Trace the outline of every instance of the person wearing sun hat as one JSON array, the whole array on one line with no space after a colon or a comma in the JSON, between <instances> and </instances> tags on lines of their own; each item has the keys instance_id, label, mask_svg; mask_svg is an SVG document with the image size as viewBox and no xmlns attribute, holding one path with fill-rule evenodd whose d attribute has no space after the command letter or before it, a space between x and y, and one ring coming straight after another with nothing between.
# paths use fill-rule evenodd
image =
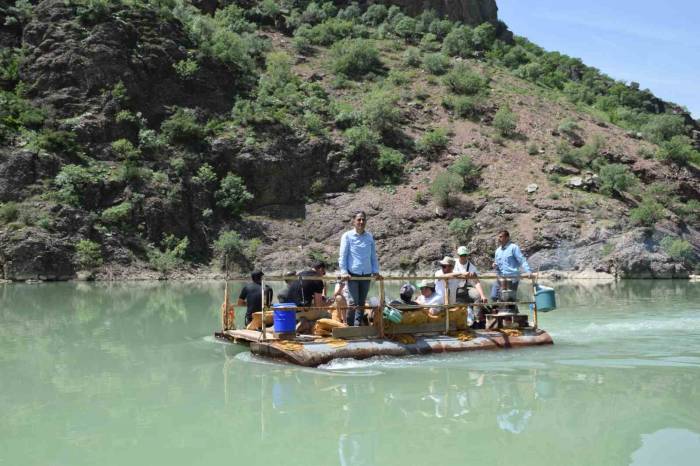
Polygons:
<instances>
[{"instance_id":1,"label":"person wearing sun hat","mask_svg":"<svg viewBox=\"0 0 700 466\"><path fill-rule=\"evenodd\" d=\"M455 263L455 259L449 256L445 256L438 264L440 265L440 269L435 272L436 282L436 292L444 297L446 293L445 286L445 280L439 278L453 277L454 275L453 271ZM447 284L447 288L449 293L448 303L453 305L456 301L456 296L459 280L455 279L449 279Z\"/></svg>"},{"instance_id":2,"label":"person wearing sun hat","mask_svg":"<svg viewBox=\"0 0 700 466\"><path fill-rule=\"evenodd\" d=\"M464 279L459 282L456 294L456 303L461 304L484 303L488 301L478 277L479 272L475 265L470 261L470 250L465 246L460 246L457 251L458 259L454 268L454 273ZM476 314L473 306L468 306L468 319L472 322L485 322L485 310L483 306L476 306Z\"/></svg>"},{"instance_id":3,"label":"person wearing sun hat","mask_svg":"<svg viewBox=\"0 0 700 466\"><path fill-rule=\"evenodd\" d=\"M421 292L416 301L420 305L439 305L444 304L444 300L443 296L436 292L436 283L431 280L423 280L418 283L418 287ZM438 308L430 308L429 311L431 315L438 315L442 309Z\"/></svg>"}]
</instances>

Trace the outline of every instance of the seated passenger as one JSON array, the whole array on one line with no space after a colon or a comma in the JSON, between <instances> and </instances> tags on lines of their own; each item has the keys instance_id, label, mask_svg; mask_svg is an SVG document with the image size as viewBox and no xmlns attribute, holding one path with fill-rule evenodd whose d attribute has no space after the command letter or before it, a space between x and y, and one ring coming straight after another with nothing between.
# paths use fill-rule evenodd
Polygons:
<instances>
[{"instance_id":1,"label":"seated passenger","mask_svg":"<svg viewBox=\"0 0 700 466\"><path fill-rule=\"evenodd\" d=\"M313 265L312 269L303 271L298 274L298 279L291 283L288 288L287 298L290 302L294 302L299 306L310 307L308 306L319 307L324 306L326 302L323 293L325 286L323 280L306 280L301 277L325 276L326 271L326 264L323 262L318 262Z\"/></svg>"},{"instance_id":2,"label":"seated passenger","mask_svg":"<svg viewBox=\"0 0 700 466\"><path fill-rule=\"evenodd\" d=\"M409 283L402 284L400 291L400 300L394 300L389 303L390 306L400 309L405 305L414 306L419 304L413 300L413 296L415 292L415 287Z\"/></svg>"},{"instance_id":3,"label":"seated passenger","mask_svg":"<svg viewBox=\"0 0 700 466\"><path fill-rule=\"evenodd\" d=\"M453 272L455 263L455 259L446 255L439 263L441 269L435 272L436 282L436 292L444 297L446 293L445 284L445 280L439 278L444 277L454 277L457 275ZM457 290L460 280L454 279L447 280L447 286L449 293L449 298L448 303L452 304L456 303Z\"/></svg>"},{"instance_id":4,"label":"seated passenger","mask_svg":"<svg viewBox=\"0 0 700 466\"><path fill-rule=\"evenodd\" d=\"M444 304L444 299L442 295L435 292L435 281L423 280L418 285L421 294L416 301L418 305L440 305ZM432 307L428 309L431 315L438 315L442 312L442 308Z\"/></svg>"}]
</instances>

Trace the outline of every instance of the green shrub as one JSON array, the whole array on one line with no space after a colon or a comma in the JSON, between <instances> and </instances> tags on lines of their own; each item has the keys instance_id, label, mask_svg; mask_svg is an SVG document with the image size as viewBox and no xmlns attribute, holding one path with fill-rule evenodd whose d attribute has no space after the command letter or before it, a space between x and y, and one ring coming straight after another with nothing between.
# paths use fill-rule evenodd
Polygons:
<instances>
[{"instance_id":1,"label":"green shrub","mask_svg":"<svg viewBox=\"0 0 700 466\"><path fill-rule=\"evenodd\" d=\"M451 92L461 95L467 95L471 96L481 94L487 94L489 89L489 80L474 71L465 63L458 63L443 79L444 84L448 87Z\"/></svg>"},{"instance_id":2,"label":"green shrub","mask_svg":"<svg viewBox=\"0 0 700 466\"><path fill-rule=\"evenodd\" d=\"M215 196L218 206L227 210L231 215L236 216L242 212L246 203L254 197L248 192L242 179L238 176L232 173L228 173L226 177L222 179L219 190L216 191Z\"/></svg>"},{"instance_id":3,"label":"green shrub","mask_svg":"<svg viewBox=\"0 0 700 466\"><path fill-rule=\"evenodd\" d=\"M635 184L636 179L627 166L620 164L609 164L602 166L599 172L600 182L600 189L603 194L612 195L618 192L620 193L626 191Z\"/></svg>"},{"instance_id":4,"label":"green shrub","mask_svg":"<svg viewBox=\"0 0 700 466\"><path fill-rule=\"evenodd\" d=\"M675 238L668 236L662 239L660 244L663 250L672 258L689 262L693 259L694 254L692 245L687 241L680 238Z\"/></svg>"},{"instance_id":5,"label":"green shrub","mask_svg":"<svg viewBox=\"0 0 700 466\"><path fill-rule=\"evenodd\" d=\"M685 122L682 116L671 114L661 114L659 115L654 115L650 118L649 122L642 127L641 130L645 137L651 141L659 144L664 141L669 140L675 136L686 134Z\"/></svg>"},{"instance_id":6,"label":"green shrub","mask_svg":"<svg viewBox=\"0 0 700 466\"><path fill-rule=\"evenodd\" d=\"M378 51L374 46L372 42L364 39L345 39L334 44L331 49L331 66L334 72L354 79L360 79L372 72L377 73L381 72L382 66Z\"/></svg>"},{"instance_id":7,"label":"green shrub","mask_svg":"<svg viewBox=\"0 0 700 466\"><path fill-rule=\"evenodd\" d=\"M96 192L108 174L108 170L103 165L94 164L86 167L72 164L68 164L63 166L60 171L55 177L54 182L58 189L58 194L61 201L74 205L79 205L89 198L90 193Z\"/></svg>"},{"instance_id":8,"label":"green shrub","mask_svg":"<svg viewBox=\"0 0 700 466\"><path fill-rule=\"evenodd\" d=\"M397 182L402 178L405 159L403 154L397 150L382 146L379 150L379 156L377 160L377 166L381 174L390 182Z\"/></svg>"},{"instance_id":9,"label":"green shrub","mask_svg":"<svg viewBox=\"0 0 700 466\"><path fill-rule=\"evenodd\" d=\"M229 264L237 258L244 255L244 242L236 231L222 231L214 242L214 252L223 259L224 270L229 270Z\"/></svg>"},{"instance_id":10,"label":"green shrub","mask_svg":"<svg viewBox=\"0 0 700 466\"><path fill-rule=\"evenodd\" d=\"M449 168L450 171L462 177L464 184L464 188L467 189L476 186L479 177L480 169L477 165L475 165L470 156L465 154L459 157Z\"/></svg>"},{"instance_id":11,"label":"green shrub","mask_svg":"<svg viewBox=\"0 0 700 466\"><path fill-rule=\"evenodd\" d=\"M132 112L128 110L120 110L115 117L115 121L118 123L126 123L136 125L140 124L139 118Z\"/></svg>"},{"instance_id":12,"label":"green shrub","mask_svg":"<svg viewBox=\"0 0 700 466\"><path fill-rule=\"evenodd\" d=\"M303 34L297 34L298 29L291 41L293 47L296 52L301 54L306 55L310 54L313 50L313 44L311 40L307 35Z\"/></svg>"},{"instance_id":13,"label":"green shrub","mask_svg":"<svg viewBox=\"0 0 700 466\"><path fill-rule=\"evenodd\" d=\"M394 26L394 32L398 37L403 38L406 42L410 42L414 41L417 36L417 23L415 19L407 16L403 16L400 20L398 20Z\"/></svg>"},{"instance_id":14,"label":"green shrub","mask_svg":"<svg viewBox=\"0 0 700 466\"><path fill-rule=\"evenodd\" d=\"M111 9L114 4L109 0L83 0L77 4L76 13L80 22L85 25L94 25L109 20L111 13Z\"/></svg>"},{"instance_id":15,"label":"green shrub","mask_svg":"<svg viewBox=\"0 0 700 466\"><path fill-rule=\"evenodd\" d=\"M380 133L384 134L389 133L398 129L403 119L402 113L397 104L399 97L390 91L378 89L371 92L365 97L362 111L363 119L368 127Z\"/></svg>"},{"instance_id":16,"label":"green shrub","mask_svg":"<svg viewBox=\"0 0 700 466\"><path fill-rule=\"evenodd\" d=\"M474 225L474 221L469 219L460 219L456 218L451 221L448 226L448 229L451 234L458 243L463 244L468 243L472 234Z\"/></svg>"},{"instance_id":17,"label":"green shrub","mask_svg":"<svg viewBox=\"0 0 700 466\"><path fill-rule=\"evenodd\" d=\"M422 63L421 52L418 48L414 47L410 47L405 50L403 57L403 62L404 66L414 68L418 67Z\"/></svg>"},{"instance_id":18,"label":"green shrub","mask_svg":"<svg viewBox=\"0 0 700 466\"><path fill-rule=\"evenodd\" d=\"M205 187L213 185L217 180L217 176L212 166L206 163L205 163L198 168L197 173L192 179L193 183L200 185Z\"/></svg>"},{"instance_id":19,"label":"green shrub","mask_svg":"<svg viewBox=\"0 0 700 466\"><path fill-rule=\"evenodd\" d=\"M191 78L195 75L199 68L198 62L195 59L189 58L178 61L172 65L176 73L180 78L185 80Z\"/></svg>"},{"instance_id":20,"label":"green shrub","mask_svg":"<svg viewBox=\"0 0 700 466\"><path fill-rule=\"evenodd\" d=\"M126 160L134 161L139 159L141 154L138 148L134 147L130 141L126 139L120 139L111 143L111 147L115 154L119 156L121 159Z\"/></svg>"},{"instance_id":21,"label":"green shrub","mask_svg":"<svg viewBox=\"0 0 700 466\"><path fill-rule=\"evenodd\" d=\"M0 204L0 223L5 224L11 223L17 220L19 216L19 209L17 203L12 201L8 201L8 202Z\"/></svg>"},{"instance_id":22,"label":"green shrub","mask_svg":"<svg viewBox=\"0 0 700 466\"><path fill-rule=\"evenodd\" d=\"M359 159L372 154L376 154L382 137L375 131L362 124L361 126L352 127L345 131L344 136L347 152L353 156Z\"/></svg>"},{"instance_id":23,"label":"green shrub","mask_svg":"<svg viewBox=\"0 0 700 466\"><path fill-rule=\"evenodd\" d=\"M423 57L422 64L424 70L432 74L437 75L441 75L446 73L450 65L450 61L448 57L442 53L428 53Z\"/></svg>"},{"instance_id":24,"label":"green shrub","mask_svg":"<svg viewBox=\"0 0 700 466\"><path fill-rule=\"evenodd\" d=\"M443 52L450 56L459 56L465 58L469 57L474 53L473 30L467 26L462 26L460 27L456 27L447 34L443 41Z\"/></svg>"},{"instance_id":25,"label":"green shrub","mask_svg":"<svg viewBox=\"0 0 700 466\"><path fill-rule=\"evenodd\" d=\"M674 212L686 223L691 225L695 225L700 224L700 200L694 199L687 200L688 201L676 204L674 207Z\"/></svg>"},{"instance_id":26,"label":"green shrub","mask_svg":"<svg viewBox=\"0 0 700 466\"><path fill-rule=\"evenodd\" d=\"M162 273L167 273L183 265L186 252L189 245L189 239L185 237L181 239L176 238L173 234L165 236L161 244L164 249L163 251L156 248L151 248L147 253L150 265L154 269Z\"/></svg>"},{"instance_id":27,"label":"green shrub","mask_svg":"<svg viewBox=\"0 0 700 466\"><path fill-rule=\"evenodd\" d=\"M656 154L658 159L664 161L669 161L681 165L691 162L698 163L700 162L700 153L694 149L693 142L689 137L682 135L677 135L670 138L670 140L661 142L661 147Z\"/></svg>"},{"instance_id":28,"label":"green shrub","mask_svg":"<svg viewBox=\"0 0 700 466\"><path fill-rule=\"evenodd\" d=\"M346 129L360 124L362 120L362 112L354 109L352 105L340 102L334 102L331 110L333 115L335 126L340 129Z\"/></svg>"},{"instance_id":29,"label":"green shrub","mask_svg":"<svg viewBox=\"0 0 700 466\"><path fill-rule=\"evenodd\" d=\"M121 226L127 225L133 209L132 202L126 201L104 210L101 215L101 221L106 224L110 225Z\"/></svg>"},{"instance_id":30,"label":"green shrub","mask_svg":"<svg viewBox=\"0 0 700 466\"><path fill-rule=\"evenodd\" d=\"M449 171L445 171L438 174L431 184L430 191L436 203L442 206L449 206L452 196L457 193L461 192L464 186L464 182L461 176Z\"/></svg>"},{"instance_id":31,"label":"green shrub","mask_svg":"<svg viewBox=\"0 0 700 466\"><path fill-rule=\"evenodd\" d=\"M467 96L458 95L460 96L446 96L443 100L443 106L448 109L453 111L454 115L460 118L464 118L472 120L477 120L485 113L485 101L480 95Z\"/></svg>"},{"instance_id":32,"label":"green shrub","mask_svg":"<svg viewBox=\"0 0 700 466\"><path fill-rule=\"evenodd\" d=\"M102 265L103 263L101 248L100 244L90 240L80 240L75 247L75 264L82 270L90 270Z\"/></svg>"},{"instance_id":33,"label":"green shrub","mask_svg":"<svg viewBox=\"0 0 700 466\"><path fill-rule=\"evenodd\" d=\"M382 4L371 4L362 16L362 22L368 25L372 26L376 26L384 22L388 15L388 10L386 6Z\"/></svg>"},{"instance_id":34,"label":"green shrub","mask_svg":"<svg viewBox=\"0 0 700 466\"><path fill-rule=\"evenodd\" d=\"M516 134L518 119L517 115L513 113L507 105L498 110L494 117L493 125L502 137L511 137Z\"/></svg>"},{"instance_id":35,"label":"green shrub","mask_svg":"<svg viewBox=\"0 0 700 466\"><path fill-rule=\"evenodd\" d=\"M419 45L420 49L429 52L435 52L441 49L441 43L437 41L437 37L431 33L426 33L420 41Z\"/></svg>"},{"instance_id":36,"label":"green shrub","mask_svg":"<svg viewBox=\"0 0 700 466\"><path fill-rule=\"evenodd\" d=\"M449 143L449 138L447 132L444 128L435 128L426 132L416 143L416 150L430 159L434 158L440 155L441 152L446 149Z\"/></svg>"},{"instance_id":37,"label":"green shrub","mask_svg":"<svg viewBox=\"0 0 700 466\"><path fill-rule=\"evenodd\" d=\"M539 147L536 143L532 142L533 143L528 144L527 149L527 154L533 156L539 154Z\"/></svg>"},{"instance_id":38,"label":"green shrub","mask_svg":"<svg viewBox=\"0 0 700 466\"><path fill-rule=\"evenodd\" d=\"M473 29L472 36L472 42L475 50L480 51L486 51L491 49L496 38L496 29L494 25L488 22L484 22Z\"/></svg>"},{"instance_id":39,"label":"green shrub","mask_svg":"<svg viewBox=\"0 0 700 466\"><path fill-rule=\"evenodd\" d=\"M638 206L630 211L630 218L634 224L635 224L647 227L652 227L664 217L664 209L662 205L650 198L645 198Z\"/></svg>"},{"instance_id":40,"label":"green shrub","mask_svg":"<svg viewBox=\"0 0 700 466\"><path fill-rule=\"evenodd\" d=\"M37 149L44 150L48 152L70 156L75 156L81 152L81 147L78 143L74 134L67 131L46 129L41 131L34 142Z\"/></svg>"},{"instance_id":41,"label":"green shrub","mask_svg":"<svg viewBox=\"0 0 700 466\"><path fill-rule=\"evenodd\" d=\"M173 115L161 124L161 132L168 142L175 144L189 144L202 142L206 135L205 128L197 122L196 115L192 109L178 108Z\"/></svg>"},{"instance_id":42,"label":"green shrub","mask_svg":"<svg viewBox=\"0 0 700 466\"><path fill-rule=\"evenodd\" d=\"M567 136L578 136L578 133L581 129L577 122L570 118L566 118L568 119L563 120L558 127L558 132Z\"/></svg>"}]
</instances>

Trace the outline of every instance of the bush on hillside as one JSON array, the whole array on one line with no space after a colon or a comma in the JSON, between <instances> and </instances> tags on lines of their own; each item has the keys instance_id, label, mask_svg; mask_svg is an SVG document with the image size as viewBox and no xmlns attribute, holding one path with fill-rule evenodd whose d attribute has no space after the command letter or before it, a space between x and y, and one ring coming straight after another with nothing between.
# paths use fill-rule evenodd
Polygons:
<instances>
[{"instance_id":1,"label":"bush on hillside","mask_svg":"<svg viewBox=\"0 0 700 466\"><path fill-rule=\"evenodd\" d=\"M394 149L383 146L379 150L379 156L377 159L377 167L386 180L393 183L400 181L404 171L405 158L402 153Z\"/></svg>"},{"instance_id":2,"label":"bush on hillside","mask_svg":"<svg viewBox=\"0 0 700 466\"><path fill-rule=\"evenodd\" d=\"M687 241L680 238L675 238L667 235L660 243L662 249L672 258L689 262L693 259L694 254L692 245Z\"/></svg>"},{"instance_id":3,"label":"bush on hillside","mask_svg":"<svg viewBox=\"0 0 700 466\"><path fill-rule=\"evenodd\" d=\"M365 97L362 110L363 120L368 127L380 133L385 134L392 132L398 129L403 119L402 111L398 105L398 96L390 91L379 89L371 92Z\"/></svg>"},{"instance_id":4,"label":"bush on hillside","mask_svg":"<svg viewBox=\"0 0 700 466\"><path fill-rule=\"evenodd\" d=\"M638 206L630 211L630 218L634 224L648 227L652 227L664 217L664 210L663 206L653 199L649 198L645 198Z\"/></svg>"},{"instance_id":5,"label":"bush on hillside","mask_svg":"<svg viewBox=\"0 0 700 466\"><path fill-rule=\"evenodd\" d=\"M449 223L448 228L449 231L458 244L464 244L468 243L471 238L474 226L474 221L470 219L462 218L455 218Z\"/></svg>"},{"instance_id":6,"label":"bush on hillside","mask_svg":"<svg viewBox=\"0 0 700 466\"><path fill-rule=\"evenodd\" d=\"M465 63L458 63L443 79L444 84L448 87L450 91L456 94L474 96L472 95L487 94L489 89L489 79L482 76L473 70Z\"/></svg>"},{"instance_id":7,"label":"bush on hillside","mask_svg":"<svg viewBox=\"0 0 700 466\"><path fill-rule=\"evenodd\" d=\"M656 155L659 160L672 162L681 165L687 164L688 162L700 163L700 154L693 146L693 142L689 137L682 135L675 135L670 140L661 142L661 146Z\"/></svg>"},{"instance_id":8,"label":"bush on hillside","mask_svg":"<svg viewBox=\"0 0 700 466\"><path fill-rule=\"evenodd\" d=\"M416 143L416 150L425 156L430 160L434 159L440 155L440 153L446 149L450 140L446 129L440 127L434 128L424 133L420 139Z\"/></svg>"},{"instance_id":9,"label":"bush on hillside","mask_svg":"<svg viewBox=\"0 0 700 466\"><path fill-rule=\"evenodd\" d=\"M170 234L165 236L161 244L164 249L163 251L153 247L147 252L150 266L154 269L162 273L167 273L183 265L186 252L189 245L189 240L186 236L179 240L174 235Z\"/></svg>"},{"instance_id":10,"label":"bush on hillside","mask_svg":"<svg viewBox=\"0 0 700 466\"><path fill-rule=\"evenodd\" d=\"M421 65L422 61L421 55L421 51L415 47L408 47L403 54L403 62L406 67L411 67L415 68Z\"/></svg>"},{"instance_id":11,"label":"bush on hillside","mask_svg":"<svg viewBox=\"0 0 700 466\"><path fill-rule=\"evenodd\" d=\"M634 185L636 179L627 166L622 164L609 164L601 167L599 172L600 184L600 190L603 194L610 195L624 192Z\"/></svg>"},{"instance_id":12,"label":"bush on hillside","mask_svg":"<svg viewBox=\"0 0 700 466\"><path fill-rule=\"evenodd\" d=\"M444 171L437 175L431 184L430 191L436 203L441 206L449 206L453 195L460 193L464 187L464 182L461 176L449 171Z\"/></svg>"},{"instance_id":13,"label":"bush on hillside","mask_svg":"<svg viewBox=\"0 0 700 466\"><path fill-rule=\"evenodd\" d=\"M362 158L368 155L376 154L378 150L378 146L381 140L380 134L364 125L352 127L345 131L344 136L347 153L358 159Z\"/></svg>"},{"instance_id":14,"label":"bush on hillside","mask_svg":"<svg viewBox=\"0 0 700 466\"><path fill-rule=\"evenodd\" d=\"M429 53L424 56L422 62L423 69L428 72L435 75L442 75L446 73L450 65L450 61L448 57L442 53Z\"/></svg>"},{"instance_id":15,"label":"bush on hillside","mask_svg":"<svg viewBox=\"0 0 700 466\"><path fill-rule=\"evenodd\" d=\"M175 144L190 144L202 142L206 135L206 131L204 127L197 122L196 116L193 110L184 108L177 108L174 114L161 124L161 132L168 142Z\"/></svg>"},{"instance_id":16,"label":"bush on hillside","mask_svg":"<svg viewBox=\"0 0 700 466\"><path fill-rule=\"evenodd\" d=\"M253 195L248 192L242 179L238 176L232 173L228 173L226 177L221 180L220 189L216 191L215 195L216 201L218 206L227 210L233 216L238 216L244 209L247 202L253 199Z\"/></svg>"},{"instance_id":17,"label":"bush on hillside","mask_svg":"<svg viewBox=\"0 0 700 466\"><path fill-rule=\"evenodd\" d=\"M467 58L471 56L474 50L473 31L469 26L462 26L454 28L444 37L442 51L449 56L459 56L463 58Z\"/></svg>"},{"instance_id":18,"label":"bush on hillside","mask_svg":"<svg viewBox=\"0 0 700 466\"><path fill-rule=\"evenodd\" d=\"M84 270L90 270L100 266L103 264L103 259L100 244L90 240L80 240L75 247L75 253L74 260L79 269Z\"/></svg>"},{"instance_id":19,"label":"bush on hillside","mask_svg":"<svg viewBox=\"0 0 700 466\"><path fill-rule=\"evenodd\" d=\"M456 117L473 120L477 120L486 112L486 103L483 97L479 95L471 96L465 96L460 95L456 96L445 96L442 103L444 107L453 112Z\"/></svg>"},{"instance_id":20,"label":"bush on hillside","mask_svg":"<svg viewBox=\"0 0 700 466\"><path fill-rule=\"evenodd\" d=\"M459 157L449 168L450 171L460 176L464 180L464 189L469 189L476 186L479 178L480 169L472 160L470 156L465 154Z\"/></svg>"},{"instance_id":21,"label":"bush on hillside","mask_svg":"<svg viewBox=\"0 0 700 466\"><path fill-rule=\"evenodd\" d=\"M244 255L244 242L240 236L236 231L226 231L221 231L218 237L214 242L214 252L221 257L223 261L223 266L224 270L229 270L229 264L237 258Z\"/></svg>"},{"instance_id":22,"label":"bush on hillside","mask_svg":"<svg viewBox=\"0 0 700 466\"><path fill-rule=\"evenodd\" d=\"M17 203L12 201L8 201L8 202L0 204L0 224L7 224L13 222L17 220L19 216L19 208Z\"/></svg>"},{"instance_id":23,"label":"bush on hillside","mask_svg":"<svg viewBox=\"0 0 700 466\"><path fill-rule=\"evenodd\" d=\"M685 134L687 130L685 126L685 122L682 116L671 114L660 114L651 116L648 123L644 125L641 129L646 138L655 143L659 144L676 136Z\"/></svg>"},{"instance_id":24,"label":"bush on hillside","mask_svg":"<svg viewBox=\"0 0 700 466\"><path fill-rule=\"evenodd\" d=\"M44 150L48 152L69 156L75 156L81 152L81 147L76 138L75 134L69 131L45 129L39 133L34 142L34 144L37 149Z\"/></svg>"},{"instance_id":25,"label":"bush on hillside","mask_svg":"<svg viewBox=\"0 0 700 466\"><path fill-rule=\"evenodd\" d=\"M363 39L345 39L334 44L330 51L331 57L331 65L334 72L354 79L360 79L370 73L380 73L382 70L382 63L380 59L379 53L371 41Z\"/></svg>"},{"instance_id":26,"label":"bush on hillside","mask_svg":"<svg viewBox=\"0 0 700 466\"><path fill-rule=\"evenodd\" d=\"M518 119L517 115L506 105L498 110L494 117L493 124L494 127L502 137L511 137L516 134Z\"/></svg>"}]
</instances>

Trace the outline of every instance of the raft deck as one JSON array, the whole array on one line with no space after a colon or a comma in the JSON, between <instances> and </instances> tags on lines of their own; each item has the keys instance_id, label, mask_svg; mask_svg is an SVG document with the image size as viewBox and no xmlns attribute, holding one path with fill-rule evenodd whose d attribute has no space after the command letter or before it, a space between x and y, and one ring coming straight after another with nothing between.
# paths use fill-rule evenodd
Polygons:
<instances>
[{"instance_id":1,"label":"raft deck","mask_svg":"<svg viewBox=\"0 0 700 466\"><path fill-rule=\"evenodd\" d=\"M532 328L521 328L516 331L502 330L465 330L446 335L441 334L407 335L384 339L374 338L358 338L350 339L326 338L311 336L301 336L294 340L277 340L271 331L267 331L267 340L262 340L262 332L253 330L227 330L215 335L231 341L249 344L252 353L262 356L283 359L302 366L313 367L341 358L365 359L376 356L395 356L422 355L438 353L504 349L515 347L533 346L553 344L551 336L545 330Z\"/></svg>"}]
</instances>

